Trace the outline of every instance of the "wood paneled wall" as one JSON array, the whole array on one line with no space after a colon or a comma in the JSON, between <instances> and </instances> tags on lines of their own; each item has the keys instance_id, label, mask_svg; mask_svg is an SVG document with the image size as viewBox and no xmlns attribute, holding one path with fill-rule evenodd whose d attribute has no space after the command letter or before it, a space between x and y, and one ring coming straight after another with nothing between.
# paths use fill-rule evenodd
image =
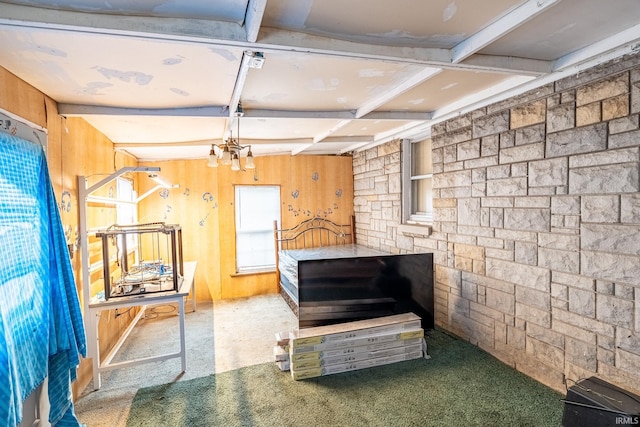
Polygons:
<instances>
[{"instance_id":1,"label":"wood paneled wall","mask_svg":"<svg viewBox=\"0 0 640 427\"><path fill-rule=\"evenodd\" d=\"M214 300L243 297L278 292L278 283L275 273L266 273L247 275L237 275L235 263L235 225L234 185L275 185L281 188L281 219L283 227L290 227L305 219L315 215L325 216L338 223L348 224L353 213L353 184L352 161L350 156L270 156L255 158L256 170L233 172L229 167L221 165L217 168L208 168L206 160L177 161L144 163L148 166L160 166L160 175L173 184L179 184L180 188L157 192L141 202L139 210L141 222L163 221L180 224L183 230L183 243L185 260L198 260L196 279L198 300ZM145 191L154 183L141 181L141 191Z\"/></svg>"}]
</instances>

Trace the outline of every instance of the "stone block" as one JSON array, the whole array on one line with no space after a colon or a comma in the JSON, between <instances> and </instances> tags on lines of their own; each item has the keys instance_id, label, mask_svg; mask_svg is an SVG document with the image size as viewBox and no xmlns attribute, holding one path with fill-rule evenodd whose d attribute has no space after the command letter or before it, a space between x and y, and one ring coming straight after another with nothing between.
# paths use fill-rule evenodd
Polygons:
<instances>
[{"instance_id":1,"label":"stone block","mask_svg":"<svg viewBox=\"0 0 640 427\"><path fill-rule=\"evenodd\" d=\"M441 122L431 126L431 133L434 138L438 136L447 132L447 128L446 123L448 122Z\"/></svg>"},{"instance_id":2,"label":"stone block","mask_svg":"<svg viewBox=\"0 0 640 427\"><path fill-rule=\"evenodd\" d=\"M615 352L598 347L597 350L597 358L599 363L611 366L615 366Z\"/></svg>"},{"instance_id":3,"label":"stone block","mask_svg":"<svg viewBox=\"0 0 640 427\"><path fill-rule=\"evenodd\" d=\"M503 132L509 130L509 111L505 110L496 114L480 117L474 120L472 128L473 130L472 134L473 138L482 137Z\"/></svg>"},{"instance_id":4,"label":"stone block","mask_svg":"<svg viewBox=\"0 0 640 427\"><path fill-rule=\"evenodd\" d=\"M569 274L562 272L552 271L552 282L586 290L595 291L595 283L594 279L587 277L577 275Z\"/></svg>"},{"instance_id":5,"label":"stone block","mask_svg":"<svg viewBox=\"0 0 640 427\"><path fill-rule=\"evenodd\" d=\"M515 197L515 207L520 208L550 208L550 197L538 196L530 196L526 197Z\"/></svg>"},{"instance_id":6,"label":"stone block","mask_svg":"<svg viewBox=\"0 0 640 427\"><path fill-rule=\"evenodd\" d=\"M504 211L504 228L516 230L535 231L549 231L551 226L550 219L550 209L535 209L513 208L506 208Z\"/></svg>"},{"instance_id":7,"label":"stone block","mask_svg":"<svg viewBox=\"0 0 640 427\"><path fill-rule=\"evenodd\" d=\"M472 183L483 183L487 178L487 169L485 168L481 168L477 169L473 169L472 172Z\"/></svg>"},{"instance_id":8,"label":"stone block","mask_svg":"<svg viewBox=\"0 0 640 427\"><path fill-rule=\"evenodd\" d=\"M384 144L378 146L377 149L377 155L381 157L381 156L385 156L394 153L399 153L401 149L401 142L398 138L398 140L394 140Z\"/></svg>"},{"instance_id":9,"label":"stone block","mask_svg":"<svg viewBox=\"0 0 640 427\"><path fill-rule=\"evenodd\" d=\"M545 156L545 146L544 142L535 143L524 145L517 145L513 147L506 148L502 148L499 153L499 163L502 164L515 163L534 160L543 159Z\"/></svg>"},{"instance_id":10,"label":"stone block","mask_svg":"<svg viewBox=\"0 0 640 427\"><path fill-rule=\"evenodd\" d=\"M500 145L499 144L499 135L489 135L481 138L481 146L480 153L482 157L493 156L498 154Z\"/></svg>"},{"instance_id":11,"label":"stone block","mask_svg":"<svg viewBox=\"0 0 640 427\"><path fill-rule=\"evenodd\" d=\"M507 344L511 347L518 349L524 350L526 345L526 335L525 331L508 325L507 330Z\"/></svg>"},{"instance_id":12,"label":"stone block","mask_svg":"<svg viewBox=\"0 0 640 427\"><path fill-rule=\"evenodd\" d=\"M548 115L546 124L548 133L552 133L569 129L575 127L576 123L575 105L573 102L548 109Z\"/></svg>"},{"instance_id":13,"label":"stone block","mask_svg":"<svg viewBox=\"0 0 640 427\"><path fill-rule=\"evenodd\" d=\"M581 227L581 248L594 251L608 252L614 254L640 255L640 228L636 226L626 225L600 224L583 224Z\"/></svg>"},{"instance_id":14,"label":"stone block","mask_svg":"<svg viewBox=\"0 0 640 427\"><path fill-rule=\"evenodd\" d=\"M634 305L633 301L623 299L612 296L598 294L596 300L596 317L598 320L612 325L629 329L634 327L634 315L633 311Z\"/></svg>"},{"instance_id":15,"label":"stone block","mask_svg":"<svg viewBox=\"0 0 640 427\"><path fill-rule=\"evenodd\" d=\"M596 372L598 363L597 356L597 346L577 340L571 337L567 337L565 343L565 352L567 361L588 370L592 372Z\"/></svg>"},{"instance_id":16,"label":"stone block","mask_svg":"<svg viewBox=\"0 0 640 427\"><path fill-rule=\"evenodd\" d=\"M640 355L640 332L636 332L632 330L623 328L617 328L616 332L615 347L625 350L637 355Z\"/></svg>"},{"instance_id":17,"label":"stone block","mask_svg":"<svg viewBox=\"0 0 640 427\"><path fill-rule=\"evenodd\" d=\"M457 207L457 199L453 198L447 198L449 199L441 198L434 198L433 203L433 207L436 208L453 208Z\"/></svg>"},{"instance_id":18,"label":"stone block","mask_svg":"<svg viewBox=\"0 0 640 427\"><path fill-rule=\"evenodd\" d=\"M607 99L602 101L602 120L606 121L622 117L628 116L630 111L629 98L629 94L624 94L619 96Z\"/></svg>"},{"instance_id":19,"label":"stone block","mask_svg":"<svg viewBox=\"0 0 640 427\"><path fill-rule=\"evenodd\" d=\"M511 129L519 128L539 123L543 123L545 121L546 113L546 102L544 98L525 105L519 106L511 109Z\"/></svg>"},{"instance_id":20,"label":"stone block","mask_svg":"<svg viewBox=\"0 0 640 427\"><path fill-rule=\"evenodd\" d=\"M623 350L619 348L616 352L616 367L627 372L632 374L638 378L638 372L640 372L640 356ZM634 384L638 384L637 379Z\"/></svg>"},{"instance_id":21,"label":"stone block","mask_svg":"<svg viewBox=\"0 0 640 427\"><path fill-rule=\"evenodd\" d=\"M593 333L606 336L613 337L615 336L615 327L611 325L592 318L554 307L551 312L554 322L557 320Z\"/></svg>"},{"instance_id":22,"label":"stone block","mask_svg":"<svg viewBox=\"0 0 640 427\"><path fill-rule=\"evenodd\" d=\"M546 158L600 151L606 149L607 145L607 127L606 123L599 123L594 125L562 131L547 135Z\"/></svg>"},{"instance_id":23,"label":"stone block","mask_svg":"<svg viewBox=\"0 0 640 427\"><path fill-rule=\"evenodd\" d=\"M511 173L512 177L524 177L528 175L528 164L525 162L521 163L513 164L511 166Z\"/></svg>"},{"instance_id":24,"label":"stone block","mask_svg":"<svg viewBox=\"0 0 640 427\"><path fill-rule=\"evenodd\" d=\"M631 107L630 112L633 113L631 114L640 112L640 82L635 82L631 84Z\"/></svg>"},{"instance_id":25,"label":"stone block","mask_svg":"<svg viewBox=\"0 0 640 427\"><path fill-rule=\"evenodd\" d=\"M551 305L550 301L551 297L549 292L544 292L529 288L521 286L517 286L515 296L516 303L520 303L543 310L550 311L551 309Z\"/></svg>"},{"instance_id":26,"label":"stone block","mask_svg":"<svg viewBox=\"0 0 640 427\"><path fill-rule=\"evenodd\" d=\"M633 115L609 121L609 135L637 130L639 127L639 117L638 113Z\"/></svg>"},{"instance_id":27,"label":"stone block","mask_svg":"<svg viewBox=\"0 0 640 427\"><path fill-rule=\"evenodd\" d=\"M472 122L471 114L464 114L466 115L459 116L445 122L447 132L451 132L454 131L471 126Z\"/></svg>"},{"instance_id":28,"label":"stone block","mask_svg":"<svg viewBox=\"0 0 640 427\"><path fill-rule=\"evenodd\" d=\"M601 152L578 155L569 157L569 167L574 168L587 167L592 166L607 165L632 162L640 160L640 148L634 147L632 148L628 148L613 150L609 150Z\"/></svg>"},{"instance_id":29,"label":"stone block","mask_svg":"<svg viewBox=\"0 0 640 427\"><path fill-rule=\"evenodd\" d=\"M459 162L447 163L446 162L443 166L443 171L446 172L457 171L465 169L463 160Z\"/></svg>"},{"instance_id":30,"label":"stone block","mask_svg":"<svg viewBox=\"0 0 640 427\"><path fill-rule=\"evenodd\" d=\"M558 348L564 348L565 337L561 334L557 332L552 329L542 327L533 323L526 324L526 333L528 336Z\"/></svg>"},{"instance_id":31,"label":"stone block","mask_svg":"<svg viewBox=\"0 0 640 427\"><path fill-rule=\"evenodd\" d=\"M538 256L537 245L532 243L519 242L515 242L515 261L519 263L531 265L538 265Z\"/></svg>"},{"instance_id":32,"label":"stone block","mask_svg":"<svg viewBox=\"0 0 640 427\"><path fill-rule=\"evenodd\" d=\"M496 179L509 178L511 173L511 166L507 164L508 165L502 165L494 166L486 168L486 178L489 180Z\"/></svg>"},{"instance_id":33,"label":"stone block","mask_svg":"<svg viewBox=\"0 0 640 427\"><path fill-rule=\"evenodd\" d=\"M495 228L502 228L504 224L504 213L502 208L490 208L489 222L489 226Z\"/></svg>"},{"instance_id":34,"label":"stone block","mask_svg":"<svg viewBox=\"0 0 640 427\"><path fill-rule=\"evenodd\" d=\"M621 222L629 224L640 224L640 194L623 194L621 197Z\"/></svg>"},{"instance_id":35,"label":"stone block","mask_svg":"<svg viewBox=\"0 0 640 427\"><path fill-rule=\"evenodd\" d=\"M640 264L637 256L604 253L581 250L581 274L587 276L617 282L617 281L634 285L640 287Z\"/></svg>"},{"instance_id":36,"label":"stone block","mask_svg":"<svg viewBox=\"0 0 640 427\"><path fill-rule=\"evenodd\" d=\"M596 345L596 339L597 335L594 333L578 327L565 323L554 318L552 322L552 329L558 333L564 336L572 337L581 341L587 343L591 345Z\"/></svg>"},{"instance_id":37,"label":"stone block","mask_svg":"<svg viewBox=\"0 0 640 427\"><path fill-rule=\"evenodd\" d=\"M468 282L464 280L462 282L462 297L470 301L476 301L477 299L477 285L474 283Z\"/></svg>"},{"instance_id":38,"label":"stone block","mask_svg":"<svg viewBox=\"0 0 640 427\"><path fill-rule=\"evenodd\" d=\"M444 163L455 163L457 160L457 145L451 145L443 147L443 159Z\"/></svg>"},{"instance_id":39,"label":"stone block","mask_svg":"<svg viewBox=\"0 0 640 427\"><path fill-rule=\"evenodd\" d=\"M537 243L537 233L535 232L516 230L509 230L495 229L495 237L505 240L505 249L513 249L513 247L506 247L507 242L506 241L511 240L517 240L526 242Z\"/></svg>"},{"instance_id":40,"label":"stone block","mask_svg":"<svg viewBox=\"0 0 640 427\"><path fill-rule=\"evenodd\" d=\"M479 226L481 225L481 217L480 198L468 198L464 199L458 199L458 224L462 225Z\"/></svg>"},{"instance_id":41,"label":"stone block","mask_svg":"<svg viewBox=\"0 0 640 427\"><path fill-rule=\"evenodd\" d=\"M579 106L621 95L629 93L629 77L628 73L623 73L618 75L606 78L577 88L576 93L576 104Z\"/></svg>"},{"instance_id":42,"label":"stone block","mask_svg":"<svg viewBox=\"0 0 640 427\"><path fill-rule=\"evenodd\" d=\"M576 98L576 96L575 91L571 90L565 92L562 92L560 95L561 98L560 101L561 104L570 103L575 104Z\"/></svg>"},{"instance_id":43,"label":"stone block","mask_svg":"<svg viewBox=\"0 0 640 427\"><path fill-rule=\"evenodd\" d=\"M567 286L551 282L551 294L552 298L560 299L561 300L568 301L568 288Z\"/></svg>"},{"instance_id":44,"label":"stone block","mask_svg":"<svg viewBox=\"0 0 640 427\"><path fill-rule=\"evenodd\" d=\"M564 227L568 229L575 229L579 228L580 224L580 216L576 215L566 215L564 219Z\"/></svg>"},{"instance_id":45,"label":"stone block","mask_svg":"<svg viewBox=\"0 0 640 427\"><path fill-rule=\"evenodd\" d=\"M614 193L625 193L638 192L640 187L638 162L621 164L589 167L569 170L569 190L570 194L578 194L582 195L591 194Z\"/></svg>"},{"instance_id":46,"label":"stone block","mask_svg":"<svg viewBox=\"0 0 640 427\"><path fill-rule=\"evenodd\" d=\"M492 258L509 261L514 261L514 250L506 249L490 248L486 248L486 256Z\"/></svg>"},{"instance_id":47,"label":"stone block","mask_svg":"<svg viewBox=\"0 0 640 427\"><path fill-rule=\"evenodd\" d=\"M567 251L572 251L579 252L579 236L566 234L550 233L538 233L538 245L542 248L557 249Z\"/></svg>"},{"instance_id":48,"label":"stone block","mask_svg":"<svg viewBox=\"0 0 640 427\"><path fill-rule=\"evenodd\" d=\"M640 130L635 130L637 131L633 131L610 135L608 144L610 149L623 147L636 146L640 145Z\"/></svg>"},{"instance_id":49,"label":"stone block","mask_svg":"<svg viewBox=\"0 0 640 427\"><path fill-rule=\"evenodd\" d=\"M436 175L433 178L433 187L436 188L463 187L471 185L471 170L465 170L463 171L449 172Z\"/></svg>"},{"instance_id":50,"label":"stone block","mask_svg":"<svg viewBox=\"0 0 640 427\"><path fill-rule=\"evenodd\" d=\"M529 165L529 180L528 182L530 187L547 186L560 186L567 185L568 175L568 166L566 157L554 159L530 162Z\"/></svg>"},{"instance_id":51,"label":"stone block","mask_svg":"<svg viewBox=\"0 0 640 427\"><path fill-rule=\"evenodd\" d=\"M581 221L584 223L615 223L619 221L620 215L620 197L617 195L602 195L598 196L583 196L581 199Z\"/></svg>"},{"instance_id":52,"label":"stone block","mask_svg":"<svg viewBox=\"0 0 640 427\"><path fill-rule=\"evenodd\" d=\"M487 181L487 196L491 197L498 196L520 196L527 195L527 178L523 177L512 178Z\"/></svg>"},{"instance_id":53,"label":"stone block","mask_svg":"<svg viewBox=\"0 0 640 427\"><path fill-rule=\"evenodd\" d=\"M602 122L602 106L601 102L594 102L594 103L582 106L576 108L576 126L585 126L590 125L596 123Z\"/></svg>"},{"instance_id":54,"label":"stone block","mask_svg":"<svg viewBox=\"0 0 640 427\"><path fill-rule=\"evenodd\" d=\"M521 145L526 145L545 141L546 133L546 127L544 123L543 123L532 126L530 126L516 130L515 142L516 146Z\"/></svg>"},{"instance_id":55,"label":"stone block","mask_svg":"<svg viewBox=\"0 0 640 427\"><path fill-rule=\"evenodd\" d=\"M531 322L544 327L549 328L551 327L551 312L546 309L540 309L536 308L520 303L516 301L516 307L515 316L527 322Z\"/></svg>"},{"instance_id":56,"label":"stone block","mask_svg":"<svg viewBox=\"0 0 640 427\"><path fill-rule=\"evenodd\" d=\"M550 292L550 273L547 269L534 266L530 266L502 260L486 258L486 275L499 280L508 282L546 292Z\"/></svg>"},{"instance_id":57,"label":"stone block","mask_svg":"<svg viewBox=\"0 0 640 427\"><path fill-rule=\"evenodd\" d=\"M499 145L500 149L502 149L512 147L515 145L515 131L510 131L506 132L500 133L499 138Z\"/></svg>"},{"instance_id":58,"label":"stone block","mask_svg":"<svg viewBox=\"0 0 640 427\"><path fill-rule=\"evenodd\" d=\"M569 310L574 313L591 318L595 318L596 302L596 295L594 292L571 288L568 288L569 302Z\"/></svg>"},{"instance_id":59,"label":"stone block","mask_svg":"<svg viewBox=\"0 0 640 427\"><path fill-rule=\"evenodd\" d=\"M631 286L620 283L616 283L614 286L614 295L617 297L629 300L633 300L634 298L634 288Z\"/></svg>"},{"instance_id":60,"label":"stone block","mask_svg":"<svg viewBox=\"0 0 640 427\"><path fill-rule=\"evenodd\" d=\"M460 288L461 284L461 273L454 269L445 267L440 265L436 265L435 270L435 281L446 285L452 288Z\"/></svg>"},{"instance_id":61,"label":"stone block","mask_svg":"<svg viewBox=\"0 0 640 427\"><path fill-rule=\"evenodd\" d=\"M472 139L471 128L463 129L459 131L452 132L448 132L437 137L433 137L433 144L435 148L452 145L462 142L467 141Z\"/></svg>"},{"instance_id":62,"label":"stone block","mask_svg":"<svg viewBox=\"0 0 640 427\"><path fill-rule=\"evenodd\" d=\"M496 155L494 156L490 156L467 160L464 161L464 165L465 169L471 169L490 166L497 165L498 163L498 156Z\"/></svg>"},{"instance_id":63,"label":"stone block","mask_svg":"<svg viewBox=\"0 0 640 427\"><path fill-rule=\"evenodd\" d=\"M545 267L557 271L572 273L579 273L580 261L579 252L545 248L539 248L538 255L538 266Z\"/></svg>"},{"instance_id":64,"label":"stone block","mask_svg":"<svg viewBox=\"0 0 640 427\"><path fill-rule=\"evenodd\" d=\"M580 197L574 196L563 196L559 197L552 197L551 202L551 213L554 215L579 215L581 207L580 201Z\"/></svg>"},{"instance_id":65,"label":"stone block","mask_svg":"<svg viewBox=\"0 0 640 427\"><path fill-rule=\"evenodd\" d=\"M596 290L598 294L610 295L614 295L615 289L615 284L611 282L599 280L597 280L596 283Z\"/></svg>"},{"instance_id":66,"label":"stone block","mask_svg":"<svg viewBox=\"0 0 640 427\"><path fill-rule=\"evenodd\" d=\"M477 246L473 245L463 244L456 243L454 247L454 252L456 256L467 257L476 260L484 260L485 257L484 252L484 248Z\"/></svg>"},{"instance_id":67,"label":"stone block","mask_svg":"<svg viewBox=\"0 0 640 427\"><path fill-rule=\"evenodd\" d=\"M481 207L514 207L514 198L508 197L486 197L481 200Z\"/></svg>"},{"instance_id":68,"label":"stone block","mask_svg":"<svg viewBox=\"0 0 640 427\"><path fill-rule=\"evenodd\" d=\"M475 139L470 141L464 142L456 145L457 151L457 159L458 161L471 159L480 157L480 139Z\"/></svg>"}]
</instances>

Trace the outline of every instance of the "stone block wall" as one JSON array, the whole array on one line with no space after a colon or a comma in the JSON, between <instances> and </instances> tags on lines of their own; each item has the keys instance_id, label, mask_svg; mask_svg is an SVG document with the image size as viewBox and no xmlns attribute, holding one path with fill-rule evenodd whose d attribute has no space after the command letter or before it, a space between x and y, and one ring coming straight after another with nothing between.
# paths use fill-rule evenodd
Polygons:
<instances>
[{"instance_id":1,"label":"stone block wall","mask_svg":"<svg viewBox=\"0 0 640 427\"><path fill-rule=\"evenodd\" d=\"M559 391L581 378L594 375L638 393L640 387L640 54L613 61L518 96L438 124L432 130L434 209L433 233L429 237L399 233L401 191L390 184L399 169L399 143L392 143L354 155L356 225L360 243L392 252L433 252L435 263L436 324L474 343L506 363Z\"/></svg>"}]
</instances>

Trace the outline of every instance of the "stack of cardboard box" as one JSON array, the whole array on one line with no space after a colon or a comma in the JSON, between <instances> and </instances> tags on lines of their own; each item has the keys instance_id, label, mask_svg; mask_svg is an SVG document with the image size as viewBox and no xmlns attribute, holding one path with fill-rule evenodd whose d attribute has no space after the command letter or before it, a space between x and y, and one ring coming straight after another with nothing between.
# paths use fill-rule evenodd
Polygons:
<instances>
[{"instance_id":1,"label":"stack of cardboard box","mask_svg":"<svg viewBox=\"0 0 640 427\"><path fill-rule=\"evenodd\" d=\"M282 345L277 345L274 349L277 364L282 369L288 367L294 380L298 380L382 365L419 358L426 355L426 345L424 339L424 331L421 326L421 319L413 313L395 315L332 325L301 329L290 333L288 341L284 340L282 334L276 335Z\"/></svg>"}]
</instances>

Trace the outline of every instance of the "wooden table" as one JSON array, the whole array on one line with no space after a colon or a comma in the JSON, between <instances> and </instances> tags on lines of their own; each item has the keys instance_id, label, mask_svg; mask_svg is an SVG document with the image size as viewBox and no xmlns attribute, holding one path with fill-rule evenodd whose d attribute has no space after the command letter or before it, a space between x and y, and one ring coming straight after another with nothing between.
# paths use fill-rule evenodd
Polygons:
<instances>
[{"instance_id":1,"label":"wooden table","mask_svg":"<svg viewBox=\"0 0 640 427\"><path fill-rule=\"evenodd\" d=\"M107 301L102 301L89 304L90 315L95 317L96 336L95 349L95 356L93 360L93 381L95 391L101 387L101 373L115 369L180 357L182 364L182 372L186 372L185 317L185 299L191 294L193 312L196 310L195 285L195 278L196 262L184 262L184 270L183 281L178 292L172 291L144 294L132 296L112 298ZM112 361L139 320L144 315L146 307L152 305L174 303L178 303L178 308L180 335L180 351L113 363ZM141 309L110 352L106 356L100 364L100 355L98 327L100 314L103 310L116 309L136 306L141 307Z\"/></svg>"}]
</instances>

